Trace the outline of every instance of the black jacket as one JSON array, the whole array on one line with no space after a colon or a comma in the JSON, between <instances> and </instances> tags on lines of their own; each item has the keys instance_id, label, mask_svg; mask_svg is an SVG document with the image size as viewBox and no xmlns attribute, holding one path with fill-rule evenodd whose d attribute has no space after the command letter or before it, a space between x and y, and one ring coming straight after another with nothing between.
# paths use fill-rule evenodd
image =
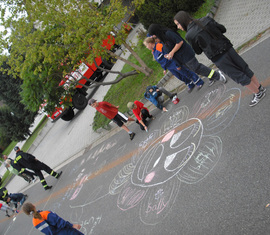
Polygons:
<instances>
[{"instance_id":1,"label":"black jacket","mask_svg":"<svg viewBox=\"0 0 270 235\"><path fill-rule=\"evenodd\" d=\"M0 187L0 200L6 201L8 197L8 190L4 187Z\"/></svg>"},{"instance_id":2,"label":"black jacket","mask_svg":"<svg viewBox=\"0 0 270 235\"><path fill-rule=\"evenodd\" d=\"M210 60L215 61L217 60L232 47L230 40L223 35L226 31L226 28L222 25L217 23L216 21L209 17L204 17L196 21L192 21L187 27L186 40L190 43L196 54L201 54L203 51Z\"/></svg>"},{"instance_id":3,"label":"black jacket","mask_svg":"<svg viewBox=\"0 0 270 235\"><path fill-rule=\"evenodd\" d=\"M19 167L22 168L27 168L31 169L35 168L35 165L37 162L36 158L32 155L31 154L20 151L19 150L16 154L16 155L15 159L13 163L13 168L15 164L20 166L17 166L14 168L18 169Z\"/></svg>"}]
</instances>

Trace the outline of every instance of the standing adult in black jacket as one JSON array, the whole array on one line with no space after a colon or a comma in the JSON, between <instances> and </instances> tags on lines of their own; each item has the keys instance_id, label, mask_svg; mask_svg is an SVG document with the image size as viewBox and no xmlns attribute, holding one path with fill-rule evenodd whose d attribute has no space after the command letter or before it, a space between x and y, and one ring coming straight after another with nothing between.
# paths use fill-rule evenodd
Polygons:
<instances>
[{"instance_id":1,"label":"standing adult in black jacket","mask_svg":"<svg viewBox=\"0 0 270 235\"><path fill-rule=\"evenodd\" d=\"M32 155L28 153L26 153L20 150L21 149L17 146L13 148L16 153L16 156L14 161L14 165L16 164L20 166L22 168L27 168L33 170L35 173L40 179L40 181L43 186L45 190L52 188L52 186L48 186L46 181L41 171L42 170L43 170L49 174L57 179L61 176L62 172L58 173L54 171L48 166L42 162L41 162L38 160Z\"/></svg>"},{"instance_id":2,"label":"standing adult in black jacket","mask_svg":"<svg viewBox=\"0 0 270 235\"><path fill-rule=\"evenodd\" d=\"M198 74L209 78L209 87L213 84L215 80L219 80L226 84L226 80L227 81L224 75L219 71L218 72L202 64L196 59L194 50L190 46L178 33L170 29L165 27L158 24L151 24L149 27L148 32L151 37L155 39L159 39L164 46L165 55L164 57L175 62L178 67L180 67L183 65L192 71Z\"/></svg>"},{"instance_id":3,"label":"standing adult in black jacket","mask_svg":"<svg viewBox=\"0 0 270 235\"><path fill-rule=\"evenodd\" d=\"M246 87L254 93L253 99L251 101L249 105L252 106L256 105L265 95L266 90L259 82L253 71L251 71L248 65L242 58L234 49L229 39L222 35L226 32L226 28L222 25L217 23L216 21L209 17L204 17L200 19L196 20L191 17L186 11L181 11L176 14L174 18L174 22L179 29L187 32L185 37L196 53L197 54L201 54L203 51L207 57L221 70L230 77L236 82Z\"/></svg>"}]
</instances>

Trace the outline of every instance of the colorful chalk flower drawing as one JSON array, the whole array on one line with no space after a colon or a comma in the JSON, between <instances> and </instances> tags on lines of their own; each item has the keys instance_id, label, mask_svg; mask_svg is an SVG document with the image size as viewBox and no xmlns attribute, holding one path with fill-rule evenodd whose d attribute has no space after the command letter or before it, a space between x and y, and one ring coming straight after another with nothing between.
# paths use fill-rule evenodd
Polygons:
<instances>
[{"instance_id":1,"label":"colorful chalk flower drawing","mask_svg":"<svg viewBox=\"0 0 270 235\"><path fill-rule=\"evenodd\" d=\"M197 183L208 175L217 163L221 156L222 152L222 140L217 134L229 126L238 111L240 103L241 91L235 87L226 91L225 85L217 84L212 87L210 92L205 93L203 97L195 103L193 109L190 114L188 107L184 106L175 109L175 107L180 106L182 102L170 109L171 114L167 121L163 123L161 130L154 131L149 135L147 143L145 141L140 144L140 151L132 158L131 162L123 167L114 178L110 185L109 193L112 195L118 195L117 206L124 211L131 209L137 206L140 208L140 218L143 223L148 224L157 224L168 215L177 197L181 192L181 183L192 184Z\"/></svg>"}]
</instances>

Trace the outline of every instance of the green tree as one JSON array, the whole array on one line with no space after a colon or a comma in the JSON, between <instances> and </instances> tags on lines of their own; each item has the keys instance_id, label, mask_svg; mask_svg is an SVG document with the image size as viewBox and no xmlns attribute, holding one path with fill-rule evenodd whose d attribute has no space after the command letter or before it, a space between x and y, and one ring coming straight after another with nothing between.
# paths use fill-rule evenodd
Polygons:
<instances>
[{"instance_id":1,"label":"green tree","mask_svg":"<svg viewBox=\"0 0 270 235\"><path fill-rule=\"evenodd\" d=\"M9 15L7 15L5 9L2 9L1 19L5 27L10 29L10 33L4 32L2 33L1 48L4 49L9 48L8 60L11 68L8 72L17 75L23 79L23 91L22 96L29 109L35 110L45 98L49 103L51 99L60 99L55 94L61 93L57 88L60 80L67 74L77 68L81 61L92 63L97 56L104 58L111 56L130 64L135 70L122 75L119 71L107 71L120 74L117 81L102 84L113 84L128 76L142 72L148 76L152 71L140 58L132 49L133 45L126 43L127 34L121 22L127 14L131 14L130 8L122 5L122 1L118 0L111 0L109 5L104 6L100 6L88 0L68 0L70 1L58 0L33 1L27 0L22 1L12 0L6 0L4 4L9 10ZM115 35L115 43L119 45L124 45L134 56L138 61L139 65L130 62L112 52L102 45L107 37L113 32ZM142 0L133 0L133 8L144 1ZM95 84L91 86L101 85ZM56 100L51 103L56 103Z\"/></svg>"},{"instance_id":2,"label":"green tree","mask_svg":"<svg viewBox=\"0 0 270 235\"><path fill-rule=\"evenodd\" d=\"M22 80L14 78L14 77L4 72L0 72L0 100L4 100L5 106L1 108L0 113L0 128L1 136L5 136L7 138L2 138L4 142L9 139L20 141L20 140L24 140L26 136L30 135L29 129L33 122L35 117L36 113L28 110L25 107L21 102L21 96L20 96ZM5 63L3 63L2 68L9 71L10 67Z\"/></svg>"},{"instance_id":3,"label":"green tree","mask_svg":"<svg viewBox=\"0 0 270 235\"><path fill-rule=\"evenodd\" d=\"M0 110L0 130L6 137L11 139L15 141L18 141L25 140L27 136L31 134L29 130L29 125L26 125L26 124L23 120L18 117L13 113L11 111L8 107L2 107Z\"/></svg>"},{"instance_id":4,"label":"green tree","mask_svg":"<svg viewBox=\"0 0 270 235\"><path fill-rule=\"evenodd\" d=\"M140 21L144 26L147 30L152 23L160 24L166 26L170 28L176 28L176 27L173 21L173 18L176 13L181 10L188 11L186 12L192 13L196 12L199 8L204 2L204 0L149 0L145 0L145 3L140 6L136 11L136 13L140 19Z\"/></svg>"}]
</instances>

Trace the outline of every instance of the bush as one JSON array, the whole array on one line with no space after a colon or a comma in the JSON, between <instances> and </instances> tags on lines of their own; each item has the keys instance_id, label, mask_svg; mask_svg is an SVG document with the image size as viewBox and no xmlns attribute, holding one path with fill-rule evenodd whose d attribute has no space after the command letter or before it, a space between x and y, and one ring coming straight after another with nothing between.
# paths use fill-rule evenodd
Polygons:
<instances>
[{"instance_id":1,"label":"bush","mask_svg":"<svg viewBox=\"0 0 270 235\"><path fill-rule=\"evenodd\" d=\"M188 12L192 14L192 13L196 12L199 8L205 1L206 0L149 0L145 0L145 3L139 8L141 9L136 10L136 14L139 18L140 22L143 24L146 29L153 23L161 24L170 28L176 28L175 23L174 25L173 18L174 16L178 11L183 10Z\"/></svg>"}]
</instances>

